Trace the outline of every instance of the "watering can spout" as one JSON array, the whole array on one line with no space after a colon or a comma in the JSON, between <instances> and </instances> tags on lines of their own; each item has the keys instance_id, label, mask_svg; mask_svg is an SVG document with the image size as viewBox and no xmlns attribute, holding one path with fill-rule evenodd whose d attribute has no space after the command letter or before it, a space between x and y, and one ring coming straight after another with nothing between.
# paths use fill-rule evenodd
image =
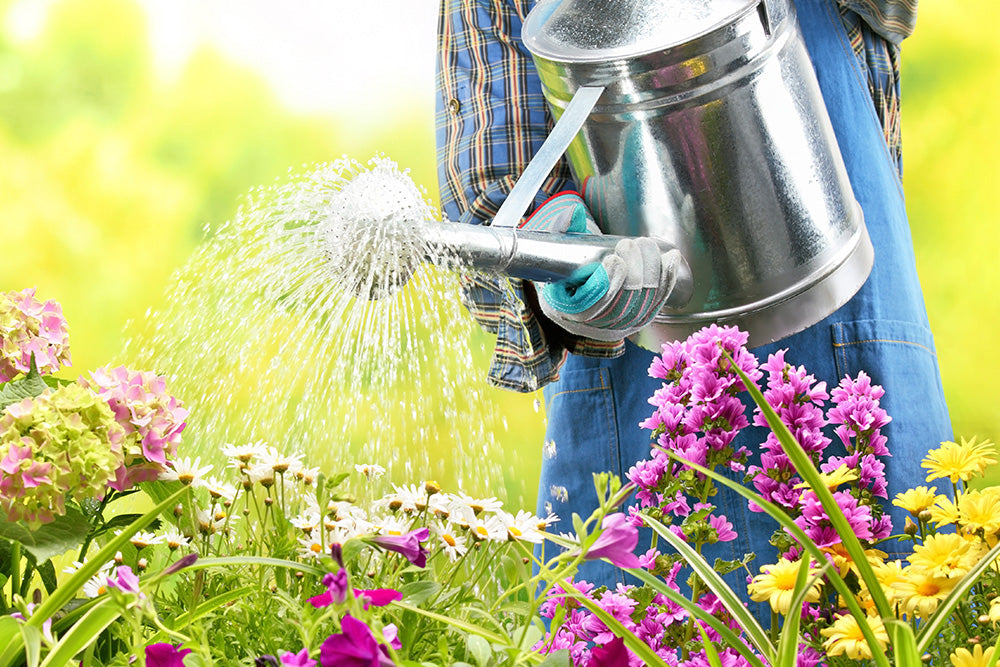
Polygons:
<instances>
[{"instance_id":1,"label":"watering can spout","mask_svg":"<svg viewBox=\"0 0 1000 667\"><path fill-rule=\"evenodd\" d=\"M519 230L514 228L434 221L422 226L423 244L426 249L426 259L432 263L474 268L538 282L554 282L568 277L581 267L599 262L614 251L619 242L628 237L607 235L562 234ZM677 270L676 283L664 307L668 310L682 308L690 299L693 293L693 280L689 265L682 259ZM672 250L674 246L659 238L655 238L663 253Z\"/></svg>"}]
</instances>

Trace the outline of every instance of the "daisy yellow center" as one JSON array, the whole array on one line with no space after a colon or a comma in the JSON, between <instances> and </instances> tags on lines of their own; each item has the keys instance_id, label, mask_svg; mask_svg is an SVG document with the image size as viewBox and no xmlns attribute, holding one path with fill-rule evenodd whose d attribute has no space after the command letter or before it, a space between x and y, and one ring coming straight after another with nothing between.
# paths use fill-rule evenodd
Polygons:
<instances>
[{"instance_id":1,"label":"daisy yellow center","mask_svg":"<svg viewBox=\"0 0 1000 667\"><path fill-rule=\"evenodd\" d=\"M311 551L315 553L319 553L323 550L321 545L317 543L313 543L309 547Z\"/></svg>"},{"instance_id":2,"label":"daisy yellow center","mask_svg":"<svg viewBox=\"0 0 1000 667\"><path fill-rule=\"evenodd\" d=\"M512 536L516 537L520 537L523 533L517 527L513 526L511 526L508 530Z\"/></svg>"},{"instance_id":3,"label":"daisy yellow center","mask_svg":"<svg viewBox=\"0 0 1000 667\"><path fill-rule=\"evenodd\" d=\"M483 537L487 537L488 536L488 532L484 526L478 526L475 528L475 532L479 535Z\"/></svg>"},{"instance_id":4,"label":"daisy yellow center","mask_svg":"<svg viewBox=\"0 0 1000 667\"><path fill-rule=\"evenodd\" d=\"M917 595L928 597L932 597L936 596L940 593L941 589L940 585L933 581L928 579L916 584L915 589Z\"/></svg>"},{"instance_id":5,"label":"daisy yellow center","mask_svg":"<svg viewBox=\"0 0 1000 667\"><path fill-rule=\"evenodd\" d=\"M443 541L450 547L456 547L456 540L452 535L448 534L443 534L442 537Z\"/></svg>"}]
</instances>

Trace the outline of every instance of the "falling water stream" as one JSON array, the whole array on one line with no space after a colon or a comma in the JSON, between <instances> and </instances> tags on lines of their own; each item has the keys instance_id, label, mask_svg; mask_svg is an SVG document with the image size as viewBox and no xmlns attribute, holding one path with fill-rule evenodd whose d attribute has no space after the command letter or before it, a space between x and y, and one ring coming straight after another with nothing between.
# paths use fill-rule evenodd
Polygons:
<instances>
[{"instance_id":1,"label":"falling water stream","mask_svg":"<svg viewBox=\"0 0 1000 667\"><path fill-rule=\"evenodd\" d=\"M365 166L345 158L253 192L234 218L200 247L175 276L163 306L129 328L128 362L167 375L171 391L192 411L185 434L185 452L219 463L223 446L262 440L288 453L304 452L308 463L329 472L349 471L361 463L382 465L395 483L420 483L426 479L448 479L467 492L503 496L504 486L496 435L504 421L486 394L483 363L474 361L472 345L474 323L460 303L457 274L427 262L418 231L421 223L437 216L408 175L386 158L375 158Z\"/></svg>"}]
</instances>

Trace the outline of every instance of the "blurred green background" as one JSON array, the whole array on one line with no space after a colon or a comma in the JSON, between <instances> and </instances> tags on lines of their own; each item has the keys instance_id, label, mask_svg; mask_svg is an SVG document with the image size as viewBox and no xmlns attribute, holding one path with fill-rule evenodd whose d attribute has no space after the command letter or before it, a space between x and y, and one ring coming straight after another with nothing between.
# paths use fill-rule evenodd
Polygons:
<instances>
[{"instance_id":1,"label":"blurred green background","mask_svg":"<svg viewBox=\"0 0 1000 667\"><path fill-rule=\"evenodd\" d=\"M363 160L381 151L412 171L415 182L436 193L431 108L422 102L399 101L399 113L376 125L346 113L303 113L287 107L259 73L228 59L209 45L198 47L177 76L167 81L156 74L145 11L133 0L57 0L50 2L42 30L30 39L17 39L8 28L13 1L0 0L0 133L0 290L37 286L39 298L61 301L71 326L74 368L62 374L71 377L118 358L125 324L160 306L172 272L183 264L205 231L231 218L244 195L255 186L271 183L293 167L347 155ZM1000 187L998 110L1000 106L1000 46L993 33L1000 20L1000 6L987 0L953 3L924 1L916 35L905 43L903 53L904 181L920 270L956 435L1000 438L1000 415L993 389L1000 367L993 341L1000 326L1000 227L993 200ZM524 396L487 389L487 397L500 404L507 428L496 437L506 451L517 453L521 487L508 490L532 507L544 416L534 408L537 396ZM473 346L485 376L490 342L484 334Z\"/></svg>"}]
</instances>

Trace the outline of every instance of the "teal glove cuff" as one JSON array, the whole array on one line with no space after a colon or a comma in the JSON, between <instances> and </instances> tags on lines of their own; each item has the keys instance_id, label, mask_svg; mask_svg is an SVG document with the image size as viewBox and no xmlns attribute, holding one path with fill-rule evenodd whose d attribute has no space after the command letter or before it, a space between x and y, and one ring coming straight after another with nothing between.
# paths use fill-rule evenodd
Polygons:
<instances>
[{"instance_id":1,"label":"teal glove cuff","mask_svg":"<svg viewBox=\"0 0 1000 667\"><path fill-rule=\"evenodd\" d=\"M610 279L605 267L600 263L592 263L579 268L570 276L563 280L545 285L542 289L542 296L554 310L569 314L578 314L592 307L606 295L610 287Z\"/></svg>"}]
</instances>

